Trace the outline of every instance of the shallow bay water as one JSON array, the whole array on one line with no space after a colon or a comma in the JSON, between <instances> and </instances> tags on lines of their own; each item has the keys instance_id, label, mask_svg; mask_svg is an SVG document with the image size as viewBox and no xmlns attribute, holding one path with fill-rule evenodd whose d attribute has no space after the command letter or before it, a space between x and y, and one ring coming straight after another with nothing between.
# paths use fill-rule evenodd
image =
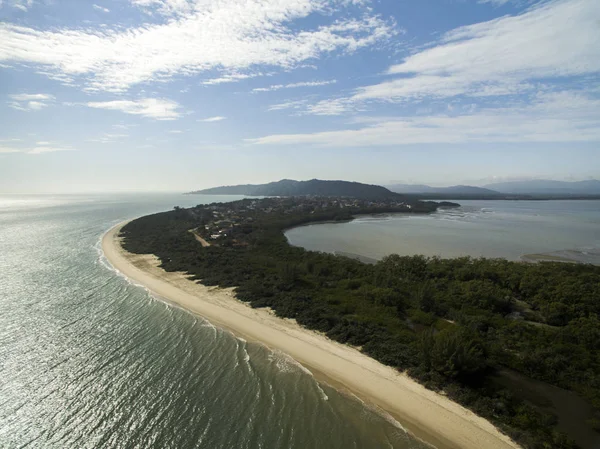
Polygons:
<instances>
[{"instance_id":1,"label":"shallow bay water","mask_svg":"<svg viewBox=\"0 0 600 449\"><path fill-rule=\"evenodd\" d=\"M376 217L360 217L350 222L315 224L288 230L286 235L290 243L311 250L357 254L375 259L379 259L390 254L410 255L421 254L428 256L453 257L465 256L482 257L498 257L510 260L519 260L526 255L566 258L582 262L600 264L600 200L564 201L471 201L457 200L461 208L440 210L436 213L423 215L405 214L395 214Z\"/></svg>"},{"instance_id":2,"label":"shallow bay water","mask_svg":"<svg viewBox=\"0 0 600 449\"><path fill-rule=\"evenodd\" d=\"M290 358L254 343L249 343L215 327L208 322L152 297L144 288L132 284L112 270L102 256L99 245L102 234L114 224L130 218L182 206L237 199L233 197L188 196L172 194L133 195L0 196L0 448L288 448L423 448L427 445L409 437L396 422L367 408L358 400L316 382L312 375Z\"/></svg>"}]
</instances>

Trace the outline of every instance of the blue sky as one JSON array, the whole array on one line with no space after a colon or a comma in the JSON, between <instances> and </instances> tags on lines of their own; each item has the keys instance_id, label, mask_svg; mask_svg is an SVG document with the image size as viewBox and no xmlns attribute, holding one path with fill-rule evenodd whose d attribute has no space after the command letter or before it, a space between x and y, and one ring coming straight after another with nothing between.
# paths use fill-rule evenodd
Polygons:
<instances>
[{"instance_id":1,"label":"blue sky","mask_svg":"<svg viewBox=\"0 0 600 449\"><path fill-rule=\"evenodd\" d=\"M225 184L266 182L283 178L306 179L346 179L372 183L409 182L442 185L465 183L480 185L496 180L535 178L576 180L600 177L600 2L596 0L326 0L0 0L0 192L72 192L80 191L187 190Z\"/></svg>"}]
</instances>

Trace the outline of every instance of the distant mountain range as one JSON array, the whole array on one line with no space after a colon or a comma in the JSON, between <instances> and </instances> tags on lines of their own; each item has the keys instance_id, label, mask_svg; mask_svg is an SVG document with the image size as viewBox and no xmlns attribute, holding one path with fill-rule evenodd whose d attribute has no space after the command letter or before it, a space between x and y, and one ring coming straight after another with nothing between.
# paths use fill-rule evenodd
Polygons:
<instances>
[{"instance_id":1,"label":"distant mountain range","mask_svg":"<svg viewBox=\"0 0 600 449\"><path fill-rule=\"evenodd\" d=\"M446 187L433 187L426 185L396 184L385 186L393 192L405 194L432 194L455 195L474 195L497 196L504 196L503 193L485 188L465 185L461 185Z\"/></svg>"},{"instance_id":2,"label":"distant mountain range","mask_svg":"<svg viewBox=\"0 0 600 449\"><path fill-rule=\"evenodd\" d=\"M189 194L234 195L261 196L303 196L307 195L322 196L349 197L367 199L373 199L396 198L400 196L384 187L375 185L364 184L356 182L340 181L327 181L314 179L307 181L298 181L285 179L280 181L265 184L253 185L249 184L245 185L224 186L212 188L191 192Z\"/></svg>"},{"instance_id":3,"label":"distant mountain range","mask_svg":"<svg viewBox=\"0 0 600 449\"><path fill-rule=\"evenodd\" d=\"M483 187L502 193L515 194L550 195L596 195L600 194L600 181L596 180L590 180L574 182L569 182L549 180L532 180L528 181L519 181L496 183L489 184Z\"/></svg>"},{"instance_id":4,"label":"distant mountain range","mask_svg":"<svg viewBox=\"0 0 600 449\"><path fill-rule=\"evenodd\" d=\"M575 196L580 197L600 195L600 181L596 180L570 182L547 180L531 180L529 181L521 181L494 183L479 187L464 185L460 185L448 187L432 187L427 185L409 184L394 184L386 186L389 190L397 193L423 196L444 197L476 197L495 198L518 197L564 197Z\"/></svg>"},{"instance_id":5,"label":"distant mountain range","mask_svg":"<svg viewBox=\"0 0 600 449\"><path fill-rule=\"evenodd\" d=\"M316 196L349 197L367 199L373 199L396 198L401 195L410 196L414 198L443 199L541 199L600 196L600 181L596 180L569 182L546 180L538 180L495 183L480 187L464 185L459 185L447 187L433 187L426 185L404 184L394 184L386 186L381 186L345 181L330 181L314 179L307 181L300 181L285 179L265 184L252 184L217 187L190 192L190 194L265 196L302 196L309 195Z\"/></svg>"}]
</instances>

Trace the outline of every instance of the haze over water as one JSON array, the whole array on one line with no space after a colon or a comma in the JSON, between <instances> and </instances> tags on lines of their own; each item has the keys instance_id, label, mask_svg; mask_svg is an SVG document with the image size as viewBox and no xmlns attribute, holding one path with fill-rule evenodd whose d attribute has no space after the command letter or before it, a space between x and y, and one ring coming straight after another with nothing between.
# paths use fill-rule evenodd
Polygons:
<instances>
[{"instance_id":1,"label":"haze over water","mask_svg":"<svg viewBox=\"0 0 600 449\"><path fill-rule=\"evenodd\" d=\"M114 273L103 259L99 247L100 237L111 226L126 219L172 208L238 198L165 195L94 196L20 196L0 197L0 430L0 447L15 448L261 448L344 448L423 448L427 446L408 437L397 425L363 406L360 402L317 382L306 370L284 355L272 352L263 346L243 341L184 311L153 298L147 291Z\"/></svg>"},{"instance_id":2,"label":"haze over water","mask_svg":"<svg viewBox=\"0 0 600 449\"><path fill-rule=\"evenodd\" d=\"M523 255L540 254L562 257L589 263L600 263L600 201L471 201L457 200L462 207L455 209L440 210L434 214L422 215L398 214L375 217L360 217L352 222L317 224L287 230L286 235L291 244L311 250L352 253L378 259L393 253L404 255L423 254L429 256L456 257L469 255L475 257L498 257L519 261Z\"/></svg>"}]
</instances>

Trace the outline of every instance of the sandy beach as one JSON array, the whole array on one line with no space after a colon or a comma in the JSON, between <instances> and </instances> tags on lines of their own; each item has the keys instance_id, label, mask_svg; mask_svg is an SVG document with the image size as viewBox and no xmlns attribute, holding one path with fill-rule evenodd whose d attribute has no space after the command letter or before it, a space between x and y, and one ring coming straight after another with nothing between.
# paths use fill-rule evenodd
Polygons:
<instances>
[{"instance_id":1,"label":"sandy beach","mask_svg":"<svg viewBox=\"0 0 600 449\"><path fill-rule=\"evenodd\" d=\"M281 351L291 356L312 372L318 380L355 395L368 404L376 407L391 416L413 435L441 449L461 448L468 449L503 449L520 447L496 429L492 424L442 395L428 390L405 375L370 358L351 347L334 342L322 335L302 328L293 320L277 318L267 309L255 309L236 299L232 290L204 286L190 281L184 273L169 273L159 268L157 258L152 255L134 255L123 250L118 235L124 223L109 230L102 239L102 248L105 256L114 268L130 279L144 286L161 299L174 303L248 340L261 343L272 349Z\"/></svg>"}]
</instances>

